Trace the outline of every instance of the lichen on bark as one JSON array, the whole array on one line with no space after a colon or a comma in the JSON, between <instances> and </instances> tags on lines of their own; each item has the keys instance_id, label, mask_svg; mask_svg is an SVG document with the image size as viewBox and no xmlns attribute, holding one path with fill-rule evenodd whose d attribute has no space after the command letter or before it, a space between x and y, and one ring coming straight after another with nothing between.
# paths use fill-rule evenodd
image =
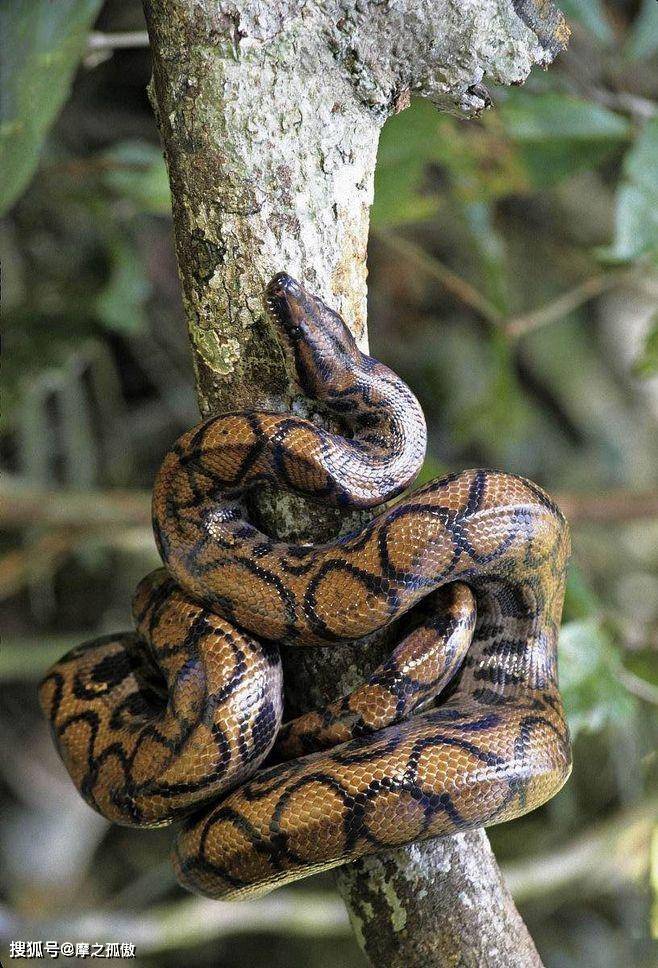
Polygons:
<instances>
[{"instance_id":1,"label":"lichen on bark","mask_svg":"<svg viewBox=\"0 0 658 968\"><path fill-rule=\"evenodd\" d=\"M144 0L153 58L151 97L162 137L171 183L176 248L202 414L226 409L289 406L299 391L262 309L263 286L276 271L285 270L301 279L343 315L362 345L366 347L366 251L378 138L385 119L406 106L412 95L427 96L439 109L474 116L489 104L485 82L521 83L534 65L547 66L566 41L568 31L558 10L547 0L173 0ZM534 947L504 888L483 832L394 851L341 869L337 879L366 952L374 961L408 965L539 965ZM285 655L290 707L301 709L327 701L366 673L380 659L385 640L362 646ZM267 492L259 501L260 515L274 533L320 540L356 519L308 509L303 501ZM455 911L463 911L464 925L455 929ZM482 874L467 883L466 870ZM504 956L486 954L498 945Z\"/></svg>"}]
</instances>

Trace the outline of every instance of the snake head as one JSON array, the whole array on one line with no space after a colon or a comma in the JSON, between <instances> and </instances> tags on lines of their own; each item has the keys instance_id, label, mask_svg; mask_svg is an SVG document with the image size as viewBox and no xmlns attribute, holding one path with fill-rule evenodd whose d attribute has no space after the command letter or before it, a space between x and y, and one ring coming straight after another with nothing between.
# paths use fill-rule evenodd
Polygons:
<instances>
[{"instance_id":1,"label":"snake head","mask_svg":"<svg viewBox=\"0 0 658 968\"><path fill-rule=\"evenodd\" d=\"M294 352L296 369L303 389L311 398L322 399L337 392L363 358L352 335L340 316L288 274L281 272L274 276L266 288L265 303L269 314Z\"/></svg>"}]
</instances>

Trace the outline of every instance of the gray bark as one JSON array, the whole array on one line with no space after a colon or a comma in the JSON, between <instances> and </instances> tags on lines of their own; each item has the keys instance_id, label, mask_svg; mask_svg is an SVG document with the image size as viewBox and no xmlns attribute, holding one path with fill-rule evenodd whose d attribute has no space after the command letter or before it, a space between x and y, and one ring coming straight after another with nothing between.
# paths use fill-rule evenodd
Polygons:
<instances>
[{"instance_id":1,"label":"gray bark","mask_svg":"<svg viewBox=\"0 0 658 968\"><path fill-rule=\"evenodd\" d=\"M471 117L489 103L483 79L502 84L522 83L533 65L547 66L566 42L568 31L560 14L543 0L144 0L153 57L152 100L161 132L171 183L177 253L202 413L238 407L289 407L296 389L262 309L262 289L275 271L286 270L312 288L343 315L362 345L366 347L366 247L378 137L385 119L407 105L412 94L429 97L439 108ZM483 831L387 853L341 869L337 879L361 945L372 962L417 966L540 966L536 950L504 887ZM309 709L353 685L379 660L382 641L357 647L286 654L289 706L294 710ZM331 512L321 516L298 499L271 493L260 500L260 512L270 530L280 535L320 539L351 523Z\"/></svg>"}]
</instances>

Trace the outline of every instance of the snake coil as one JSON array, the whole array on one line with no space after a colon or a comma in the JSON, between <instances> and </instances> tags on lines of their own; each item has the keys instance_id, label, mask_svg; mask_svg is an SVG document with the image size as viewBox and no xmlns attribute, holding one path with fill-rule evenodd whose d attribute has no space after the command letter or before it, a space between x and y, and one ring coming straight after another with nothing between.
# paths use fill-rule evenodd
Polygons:
<instances>
[{"instance_id":1,"label":"snake coil","mask_svg":"<svg viewBox=\"0 0 658 968\"><path fill-rule=\"evenodd\" d=\"M420 406L404 383L386 367L360 352L340 317L286 274L278 274L267 287L266 306L306 393L346 428L336 435L293 413L235 412L211 417L180 437L165 458L154 485L153 525L164 567L142 580L134 598L135 632L105 636L73 649L50 670L40 686L40 699L61 756L83 798L104 816L120 824L156 826L184 817L173 852L180 883L213 898L244 898L378 850L515 818L545 802L559 790L570 773L570 744L557 685L556 648L569 546L568 528L559 510L541 489L527 480L495 471L471 470L437 479L380 510L364 528L317 546L274 541L251 522L245 499L250 489L269 481L337 506L369 508L390 501L412 482L423 459L427 434ZM284 724L279 641L295 646L330 645L386 629L396 619L403 631L389 658L349 696Z\"/></svg>"}]
</instances>

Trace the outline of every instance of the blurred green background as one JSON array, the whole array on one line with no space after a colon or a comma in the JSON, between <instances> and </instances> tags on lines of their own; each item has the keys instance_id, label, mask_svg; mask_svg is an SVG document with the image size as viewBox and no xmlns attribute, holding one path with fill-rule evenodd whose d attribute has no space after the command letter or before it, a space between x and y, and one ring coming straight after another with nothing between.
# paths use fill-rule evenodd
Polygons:
<instances>
[{"instance_id":1,"label":"blurred green background","mask_svg":"<svg viewBox=\"0 0 658 968\"><path fill-rule=\"evenodd\" d=\"M575 741L574 777L554 801L528 817L492 830L490 839L548 968L643 968L658 964L658 321L658 6L654 0L570 0L562 5L574 28L570 50L546 73L535 73L523 88L492 91L495 108L478 121L453 120L420 101L388 123L382 136L370 246L370 325L372 351L402 374L421 398L431 431L426 476L477 463L531 476L555 494L572 520L574 549L561 647L561 681ZM198 419L172 242L169 191L146 87L151 69L138 0L13 0L2 7L5 66L2 186L5 334L0 582L4 642L0 658L0 956L7 956L10 939L135 942L135 964L147 966L257 965L329 968L363 964L330 877L313 879L246 906L226 906L191 898L175 885L166 859L171 833L112 828L83 805L58 761L34 699L36 681L52 660L81 640L129 625L129 602L136 581L157 563L148 523L148 488L165 447Z\"/></svg>"}]
</instances>

